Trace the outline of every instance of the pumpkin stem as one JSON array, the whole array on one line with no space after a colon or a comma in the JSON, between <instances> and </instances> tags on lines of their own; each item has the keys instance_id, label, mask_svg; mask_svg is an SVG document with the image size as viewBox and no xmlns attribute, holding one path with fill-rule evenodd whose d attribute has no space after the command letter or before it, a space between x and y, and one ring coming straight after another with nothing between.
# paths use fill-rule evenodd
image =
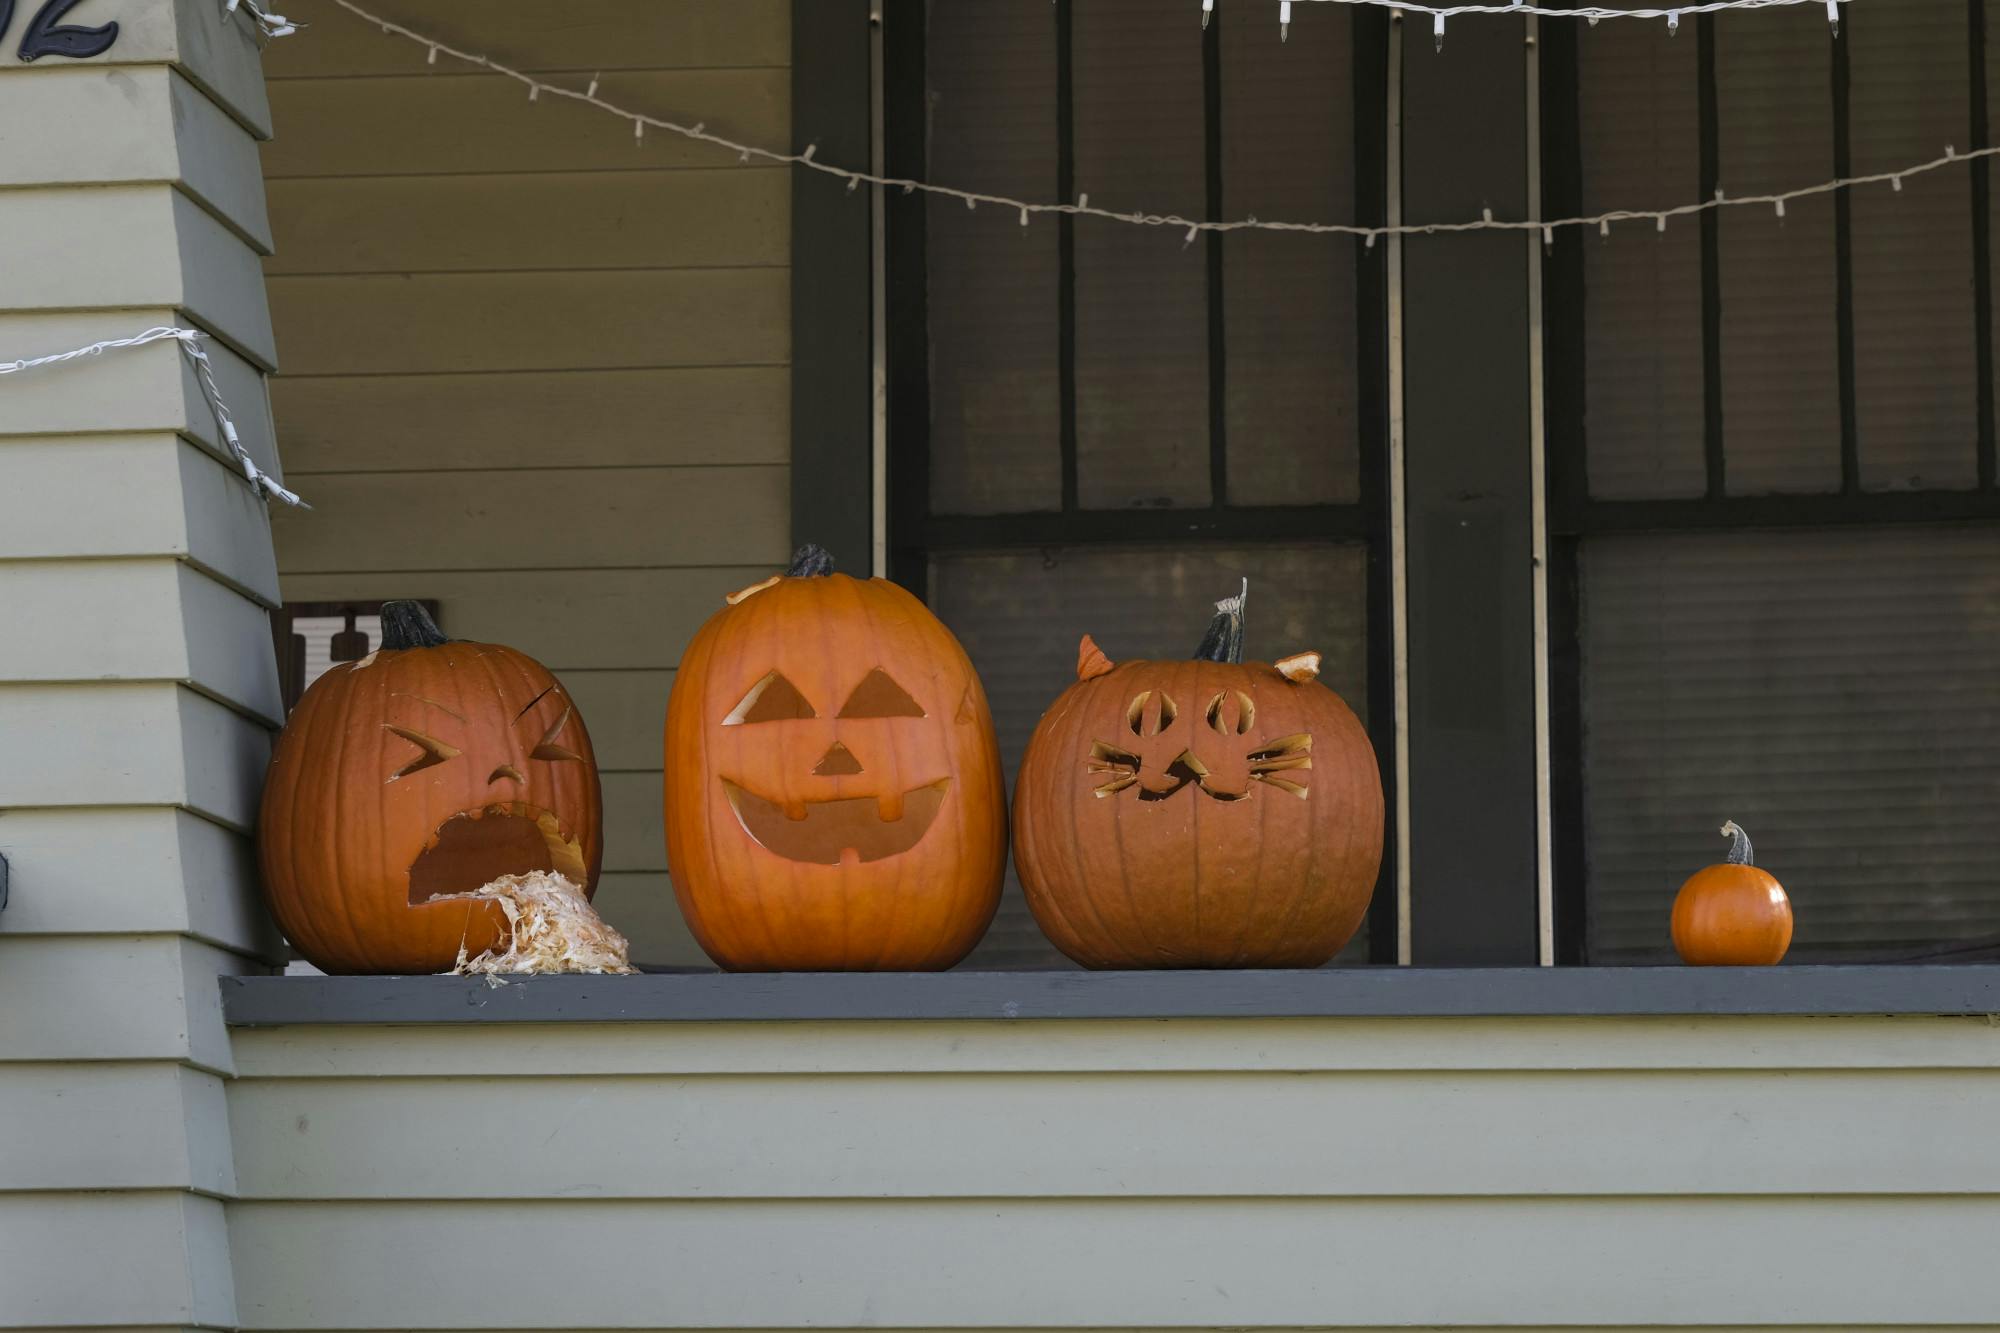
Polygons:
<instances>
[{"instance_id":1,"label":"pumpkin stem","mask_svg":"<svg viewBox=\"0 0 2000 1333\"><path fill-rule=\"evenodd\" d=\"M409 600L392 600L384 603L381 612L383 635L380 648L394 650L437 647L449 641L420 602Z\"/></svg>"},{"instance_id":2,"label":"pumpkin stem","mask_svg":"<svg viewBox=\"0 0 2000 1333\"><path fill-rule=\"evenodd\" d=\"M1732 820L1721 826L1720 833L1732 838L1732 845L1727 857L1727 863L1735 865L1754 865L1752 844L1746 832Z\"/></svg>"},{"instance_id":3,"label":"pumpkin stem","mask_svg":"<svg viewBox=\"0 0 2000 1333\"><path fill-rule=\"evenodd\" d=\"M1238 595L1222 599L1216 603L1216 611L1203 638L1194 655L1194 660L1238 664L1242 662L1245 607L1247 600L1247 576Z\"/></svg>"},{"instance_id":4,"label":"pumpkin stem","mask_svg":"<svg viewBox=\"0 0 2000 1333\"><path fill-rule=\"evenodd\" d=\"M830 552L816 544L806 543L796 551L786 571L786 577L822 577L832 574L834 567L834 559Z\"/></svg>"}]
</instances>

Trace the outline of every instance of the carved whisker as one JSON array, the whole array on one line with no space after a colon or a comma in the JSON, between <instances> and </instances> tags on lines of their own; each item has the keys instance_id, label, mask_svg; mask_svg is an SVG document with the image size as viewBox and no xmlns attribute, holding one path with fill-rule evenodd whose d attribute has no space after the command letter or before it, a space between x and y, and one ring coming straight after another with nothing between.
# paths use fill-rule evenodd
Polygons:
<instances>
[{"instance_id":1,"label":"carved whisker","mask_svg":"<svg viewBox=\"0 0 2000 1333\"><path fill-rule=\"evenodd\" d=\"M1137 783L1138 779L1137 774L1128 774L1094 788L1094 795L1100 798L1114 795Z\"/></svg>"},{"instance_id":2,"label":"carved whisker","mask_svg":"<svg viewBox=\"0 0 2000 1333\"><path fill-rule=\"evenodd\" d=\"M1136 771L1142 766L1138 754L1099 742L1093 742L1086 768L1090 771Z\"/></svg>"},{"instance_id":3,"label":"carved whisker","mask_svg":"<svg viewBox=\"0 0 2000 1333\"><path fill-rule=\"evenodd\" d=\"M1307 798L1308 790L1304 785L1271 775L1267 773L1258 772L1251 775L1252 780L1259 781L1303 799Z\"/></svg>"},{"instance_id":4,"label":"carved whisker","mask_svg":"<svg viewBox=\"0 0 2000 1333\"><path fill-rule=\"evenodd\" d=\"M1263 760L1283 757L1295 753L1305 753L1312 749L1313 739L1310 733L1300 733L1271 741L1249 754L1248 758L1253 764Z\"/></svg>"},{"instance_id":5,"label":"carved whisker","mask_svg":"<svg viewBox=\"0 0 2000 1333\"><path fill-rule=\"evenodd\" d=\"M1252 775L1293 769L1310 769L1312 765L1312 758L1310 754L1296 752L1267 759L1254 759L1249 763Z\"/></svg>"}]
</instances>

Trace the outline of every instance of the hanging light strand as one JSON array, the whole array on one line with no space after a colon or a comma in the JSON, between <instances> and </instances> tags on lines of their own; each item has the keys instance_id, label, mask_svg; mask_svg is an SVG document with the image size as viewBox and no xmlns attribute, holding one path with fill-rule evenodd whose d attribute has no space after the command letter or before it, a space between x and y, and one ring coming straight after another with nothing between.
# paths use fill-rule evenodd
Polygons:
<instances>
[{"instance_id":1,"label":"hanging light strand","mask_svg":"<svg viewBox=\"0 0 2000 1333\"><path fill-rule=\"evenodd\" d=\"M2000 144L1963 153L1948 145L1937 158L1892 170L1836 179L1781 192L1714 198L1666 209L1619 209L1591 215L1549 219L1501 219L1487 212L1478 220L1381 226L1246 218L1214 221L1140 211L1122 211L1090 204L1086 195L1071 203L1037 202L845 168L816 158L816 144L796 154L739 142L707 130L704 123L687 124L630 110L597 96L597 77L583 90L550 83L481 54L467 52L371 12L352 0L333 2L388 34L402 37L436 55L441 54L516 81L526 87L531 101L545 94L587 104L642 129L655 129L737 153L740 160L795 166L840 179L852 190L862 184L959 200L971 209L983 204L1017 213L1024 226L1036 215L1088 217L1121 224L1182 230L1190 240L1208 232L1268 231L1361 237L1369 246L1386 236L1426 236L1483 231L1539 232L1550 243L1558 229L1594 228L1607 237L1614 222L1651 221L1662 232L1670 219L1690 217L1721 208L1762 206L1783 217L1783 203L1860 186L1887 183L1900 192L1903 180L1957 164L2000 155ZM1763 7L1809 0L1732 0L1706 9ZM1534 12L1527 4L1488 12ZM1367 0L1309 0L1313 3L1361 3ZM1656 12L1706 12L1692 5L1684 10Z\"/></svg>"},{"instance_id":2,"label":"hanging light strand","mask_svg":"<svg viewBox=\"0 0 2000 1333\"><path fill-rule=\"evenodd\" d=\"M101 355L108 351L127 350L170 339L175 340L194 366L197 382L230 451L239 464L247 482L258 495L297 507L310 508L299 495L283 486L260 468L242 443L232 415L219 390L208 353L202 345L206 335L197 330L173 326L157 326L128 337L100 341L68 351L0 363L0 375L14 374Z\"/></svg>"},{"instance_id":3,"label":"hanging light strand","mask_svg":"<svg viewBox=\"0 0 2000 1333\"><path fill-rule=\"evenodd\" d=\"M240 10L248 14L264 39L272 39L290 35L298 31L301 25L291 22L281 15L272 14L254 0L225 0L225 12L232 16Z\"/></svg>"},{"instance_id":4,"label":"hanging light strand","mask_svg":"<svg viewBox=\"0 0 2000 1333\"><path fill-rule=\"evenodd\" d=\"M1571 8L1557 8L1513 0L1505 7L1486 4L1430 5L1392 0L1280 0L1278 11L1281 41L1287 39L1293 18L1293 3L1383 7L1401 14L1429 15L1440 51L1446 20L1457 16L1532 15L1549 18L1583 18L1593 26L1605 19L1666 20L1670 36L1677 32L1683 15L1824 4L1834 36L1839 33L1839 6L1850 0L1717 0L1668 8L1619 8L1588 5ZM1201 0L1202 27L1209 27L1218 0ZM1229 0L1240 5L1246 0Z\"/></svg>"}]
</instances>

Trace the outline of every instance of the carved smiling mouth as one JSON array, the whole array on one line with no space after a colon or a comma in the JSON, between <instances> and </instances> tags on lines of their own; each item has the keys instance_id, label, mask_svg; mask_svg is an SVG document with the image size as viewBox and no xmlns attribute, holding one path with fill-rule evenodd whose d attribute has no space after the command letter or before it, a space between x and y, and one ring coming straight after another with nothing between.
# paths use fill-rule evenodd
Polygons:
<instances>
[{"instance_id":1,"label":"carved smiling mouth","mask_svg":"<svg viewBox=\"0 0 2000 1333\"><path fill-rule=\"evenodd\" d=\"M944 778L902 794L900 818L884 818L878 797L857 797L806 803L803 819L789 818L782 805L758 796L723 778L722 785L745 832L762 847L785 859L797 862L836 865L851 851L861 864L885 859L911 850L925 835L941 808L950 779Z\"/></svg>"},{"instance_id":2,"label":"carved smiling mouth","mask_svg":"<svg viewBox=\"0 0 2000 1333\"><path fill-rule=\"evenodd\" d=\"M588 878L580 841L551 811L527 803L517 802L490 805L456 814L439 826L409 870L409 902L416 905L438 897L473 892L502 876L539 870L557 872L582 887Z\"/></svg>"}]
</instances>

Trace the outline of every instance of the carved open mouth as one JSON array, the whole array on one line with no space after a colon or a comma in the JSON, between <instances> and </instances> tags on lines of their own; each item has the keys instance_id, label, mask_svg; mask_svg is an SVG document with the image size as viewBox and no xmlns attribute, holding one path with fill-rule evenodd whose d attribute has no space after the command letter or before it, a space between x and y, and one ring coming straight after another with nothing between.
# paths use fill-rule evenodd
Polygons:
<instances>
[{"instance_id":1,"label":"carved open mouth","mask_svg":"<svg viewBox=\"0 0 2000 1333\"><path fill-rule=\"evenodd\" d=\"M517 802L491 805L452 816L440 825L410 868L408 899L414 905L445 896L473 892L501 876L550 870L583 887L588 876L579 840L550 810Z\"/></svg>"},{"instance_id":2,"label":"carved open mouth","mask_svg":"<svg viewBox=\"0 0 2000 1333\"><path fill-rule=\"evenodd\" d=\"M950 779L946 778L900 794L900 810L884 811L885 800L873 796L805 803L803 818L790 818L781 804L759 797L724 778L723 788L744 830L754 841L773 853L790 861L833 865L842 863L851 851L860 863L876 861L908 852L922 839L940 811Z\"/></svg>"}]
</instances>

